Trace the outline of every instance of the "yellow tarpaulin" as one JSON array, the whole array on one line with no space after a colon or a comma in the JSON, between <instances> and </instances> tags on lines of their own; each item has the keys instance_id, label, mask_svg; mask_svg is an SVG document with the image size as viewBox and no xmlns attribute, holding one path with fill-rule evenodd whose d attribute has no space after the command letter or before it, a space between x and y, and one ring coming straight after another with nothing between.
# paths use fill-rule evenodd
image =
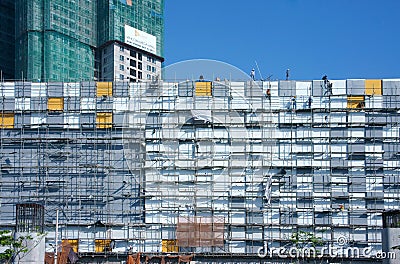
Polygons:
<instances>
[{"instance_id":1,"label":"yellow tarpaulin","mask_svg":"<svg viewBox=\"0 0 400 264\"><path fill-rule=\"evenodd\" d=\"M368 95L382 95L382 80L366 80L365 83L365 94Z\"/></svg>"},{"instance_id":2,"label":"yellow tarpaulin","mask_svg":"<svg viewBox=\"0 0 400 264\"><path fill-rule=\"evenodd\" d=\"M97 82L97 97L106 96L112 96L112 82Z\"/></svg>"},{"instance_id":3,"label":"yellow tarpaulin","mask_svg":"<svg viewBox=\"0 0 400 264\"><path fill-rule=\"evenodd\" d=\"M162 252L179 252L179 248L176 244L176 240L169 240L163 239L162 242Z\"/></svg>"},{"instance_id":4,"label":"yellow tarpaulin","mask_svg":"<svg viewBox=\"0 0 400 264\"><path fill-rule=\"evenodd\" d=\"M211 96L212 94L212 83L210 82L196 82L195 85L196 92L196 96Z\"/></svg>"},{"instance_id":5,"label":"yellow tarpaulin","mask_svg":"<svg viewBox=\"0 0 400 264\"><path fill-rule=\"evenodd\" d=\"M98 112L96 118L96 124L97 128L111 128L112 126L112 113L102 113Z\"/></svg>"},{"instance_id":6,"label":"yellow tarpaulin","mask_svg":"<svg viewBox=\"0 0 400 264\"><path fill-rule=\"evenodd\" d=\"M64 107L64 98L48 98L48 110L51 111L63 111Z\"/></svg>"},{"instance_id":7,"label":"yellow tarpaulin","mask_svg":"<svg viewBox=\"0 0 400 264\"><path fill-rule=\"evenodd\" d=\"M14 114L12 113L4 113L0 114L0 128L14 128Z\"/></svg>"},{"instance_id":8,"label":"yellow tarpaulin","mask_svg":"<svg viewBox=\"0 0 400 264\"><path fill-rule=\"evenodd\" d=\"M95 242L95 252L106 252L111 250L111 240L109 239L96 239Z\"/></svg>"},{"instance_id":9,"label":"yellow tarpaulin","mask_svg":"<svg viewBox=\"0 0 400 264\"><path fill-rule=\"evenodd\" d=\"M364 108L365 105L364 96L348 96L347 107L348 108L352 109L359 108Z\"/></svg>"}]
</instances>

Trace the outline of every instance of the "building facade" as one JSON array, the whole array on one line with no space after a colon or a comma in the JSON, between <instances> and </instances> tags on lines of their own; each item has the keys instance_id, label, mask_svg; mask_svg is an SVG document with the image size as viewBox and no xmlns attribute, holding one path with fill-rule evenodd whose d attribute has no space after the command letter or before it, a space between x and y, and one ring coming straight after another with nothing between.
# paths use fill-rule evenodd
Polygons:
<instances>
[{"instance_id":1,"label":"building facade","mask_svg":"<svg viewBox=\"0 0 400 264\"><path fill-rule=\"evenodd\" d=\"M145 52L119 41L114 41L111 43L107 43L103 46L99 48L99 56L101 63L100 75L102 80L125 80L131 82L136 82L142 80L155 80L161 78L161 71L163 58L149 52Z\"/></svg>"},{"instance_id":2,"label":"building facade","mask_svg":"<svg viewBox=\"0 0 400 264\"><path fill-rule=\"evenodd\" d=\"M69 1L50 0L45 2L40 0L29 1L20 0L11 2L4 1L5 8L0 12L2 16L12 16L10 9L15 10L15 16L9 19L14 25L8 24L0 30L8 35L7 39L15 41L15 48L11 45L5 47L3 52L1 67L5 73L15 72L4 76L10 79L36 81L55 81L112 80L120 78L120 74L116 72L103 72L101 51L109 45L114 45L116 41L123 43L139 53L144 52L150 52L158 61L160 65L163 60L163 0L133 1L114 0L90 1L85 0ZM147 72L146 67L141 76L156 75L151 71ZM13 63L7 63L3 59L13 60Z\"/></svg>"},{"instance_id":3,"label":"building facade","mask_svg":"<svg viewBox=\"0 0 400 264\"><path fill-rule=\"evenodd\" d=\"M55 212L59 210L59 240L68 241L81 255L114 256L137 251L154 256L170 254L194 254L198 257L207 257L216 262L232 258L252 257L261 261L257 254L266 244L269 248L290 247L298 234L311 234L325 245L371 250L368 256L342 256L345 262L377 261L374 255L382 249L382 212L400 209L399 169L400 152L399 132L400 80L358 80L273 81L269 82L192 81L172 82L79 82L57 83L1 82L1 132L0 225L4 228L14 227L16 204L36 203L44 206L47 251L51 252L55 237Z\"/></svg>"}]
</instances>

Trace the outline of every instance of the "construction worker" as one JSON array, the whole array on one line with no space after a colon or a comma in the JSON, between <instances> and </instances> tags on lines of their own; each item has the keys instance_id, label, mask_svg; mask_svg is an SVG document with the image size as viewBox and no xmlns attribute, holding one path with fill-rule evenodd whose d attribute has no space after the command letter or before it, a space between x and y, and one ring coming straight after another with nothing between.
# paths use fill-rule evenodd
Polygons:
<instances>
[{"instance_id":1,"label":"construction worker","mask_svg":"<svg viewBox=\"0 0 400 264\"><path fill-rule=\"evenodd\" d=\"M322 79L324 82L326 90L324 93L324 95L332 95L332 86L333 86L328 79L327 75L324 75L322 78Z\"/></svg>"},{"instance_id":2,"label":"construction worker","mask_svg":"<svg viewBox=\"0 0 400 264\"><path fill-rule=\"evenodd\" d=\"M255 71L254 67L251 71L250 76L253 81L255 80Z\"/></svg>"},{"instance_id":3,"label":"construction worker","mask_svg":"<svg viewBox=\"0 0 400 264\"><path fill-rule=\"evenodd\" d=\"M322 79L326 85L327 81L328 83L328 79L327 75L325 75L322 77Z\"/></svg>"},{"instance_id":4,"label":"construction worker","mask_svg":"<svg viewBox=\"0 0 400 264\"><path fill-rule=\"evenodd\" d=\"M295 110L296 108L296 96L292 96L291 100L292 102L292 110Z\"/></svg>"},{"instance_id":5,"label":"construction worker","mask_svg":"<svg viewBox=\"0 0 400 264\"><path fill-rule=\"evenodd\" d=\"M332 91L333 84L328 81L327 87L328 91L329 94L332 95L333 95L333 89Z\"/></svg>"},{"instance_id":6,"label":"construction worker","mask_svg":"<svg viewBox=\"0 0 400 264\"><path fill-rule=\"evenodd\" d=\"M269 87L266 92L267 97L270 98L271 96L271 90Z\"/></svg>"}]
</instances>

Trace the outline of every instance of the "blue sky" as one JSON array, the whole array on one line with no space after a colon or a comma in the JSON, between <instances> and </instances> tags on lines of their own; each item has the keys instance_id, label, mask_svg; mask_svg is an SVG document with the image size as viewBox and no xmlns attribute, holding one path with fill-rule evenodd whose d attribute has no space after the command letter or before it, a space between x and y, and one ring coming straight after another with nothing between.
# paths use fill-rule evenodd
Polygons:
<instances>
[{"instance_id":1,"label":"blue sky","mask_svg":"<svg viewBox=\"0 0 400 264\"><path fill-rule=\"evenodd\" d=\"M264 78L272 74L272 79L284 79L286 69L290 68L290 78L299 80L304 79L320 79L325 73L331 79L370 78L391 78L400 77L400 0L255 0L251 1L229 0L165 0L165 66L184 60L200 58L219 60L233 65L249 73L257 61L260 71Z\"/></svg>"}]
</instances>

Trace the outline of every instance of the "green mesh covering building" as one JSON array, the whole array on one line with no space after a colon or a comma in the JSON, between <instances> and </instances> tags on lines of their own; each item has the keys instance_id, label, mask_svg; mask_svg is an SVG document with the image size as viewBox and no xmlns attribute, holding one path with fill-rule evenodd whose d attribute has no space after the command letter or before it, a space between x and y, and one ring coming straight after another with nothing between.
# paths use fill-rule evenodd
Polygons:
<instances>
[{"instance_id":1,"label":"green mesh covering building","mask_svg":"<svg viewBox=\"0 0 400 264\"><path fill-rule=\"evenodd\" d=\"M0 65L1 77L5 79L12 79L14 76L14 70L15 66L14 61L14 51L15 47L14 43L15 29L14 27L15 23L15 9L13 0L1 0L0 3L0 57Z\"/></svg>"},{"instance_id":2,"label":"green mesh covering building","mask_svg":"<svg viewBox=\"0 0 400 264\"><path fill-rule=\"evenodd\" d=\"M164 0L122 0L106 1L98 1L98 45L100 46L110 40L118 40L123 42L125 37L124 25L128 25L157 37L157 50L156 55L163 57L163 32L164 28L163 15Z\"/></svg>"},{"instance_id":3,"label":"green mesh covering building","mask_svg":"<svg viewBox=\"0 0 400 264\"><path fill-rule=\"evenodd\" d=\"M79 0L68 1L60 0L18 0L7 4L8 8L15 8L15 34L15 52L14 47L1 43L7 47L2 53L14 54L15 67L12 63L6 63L8 67L14 68L14 76L7 76L8 78L23 79L34 81L69 81L103 79L104 71L102 53L103 49L118 42L122 45L126 44L126 27L151 35L151 42L154 42L155 49L150 51L131 43L125 47L145 55L150 53L159 62L157 66L161 67L163 44L163 0L103 0L99 1ZM110 69L123 69L129 72L133 66L126 67L113 64L106 72L109 79L120 78L129 78L129 74L111 71ZM147 71L148 67L132 71L136 78L140 71ZM155 76L158 68L154 66L154 71L150 66L150 73ZM140 76L149 76L149 73L141 72ZM120 58L119 53L113 57ZM7 72L13 72L10 68Z\"/></svg>"}]
</instances>

